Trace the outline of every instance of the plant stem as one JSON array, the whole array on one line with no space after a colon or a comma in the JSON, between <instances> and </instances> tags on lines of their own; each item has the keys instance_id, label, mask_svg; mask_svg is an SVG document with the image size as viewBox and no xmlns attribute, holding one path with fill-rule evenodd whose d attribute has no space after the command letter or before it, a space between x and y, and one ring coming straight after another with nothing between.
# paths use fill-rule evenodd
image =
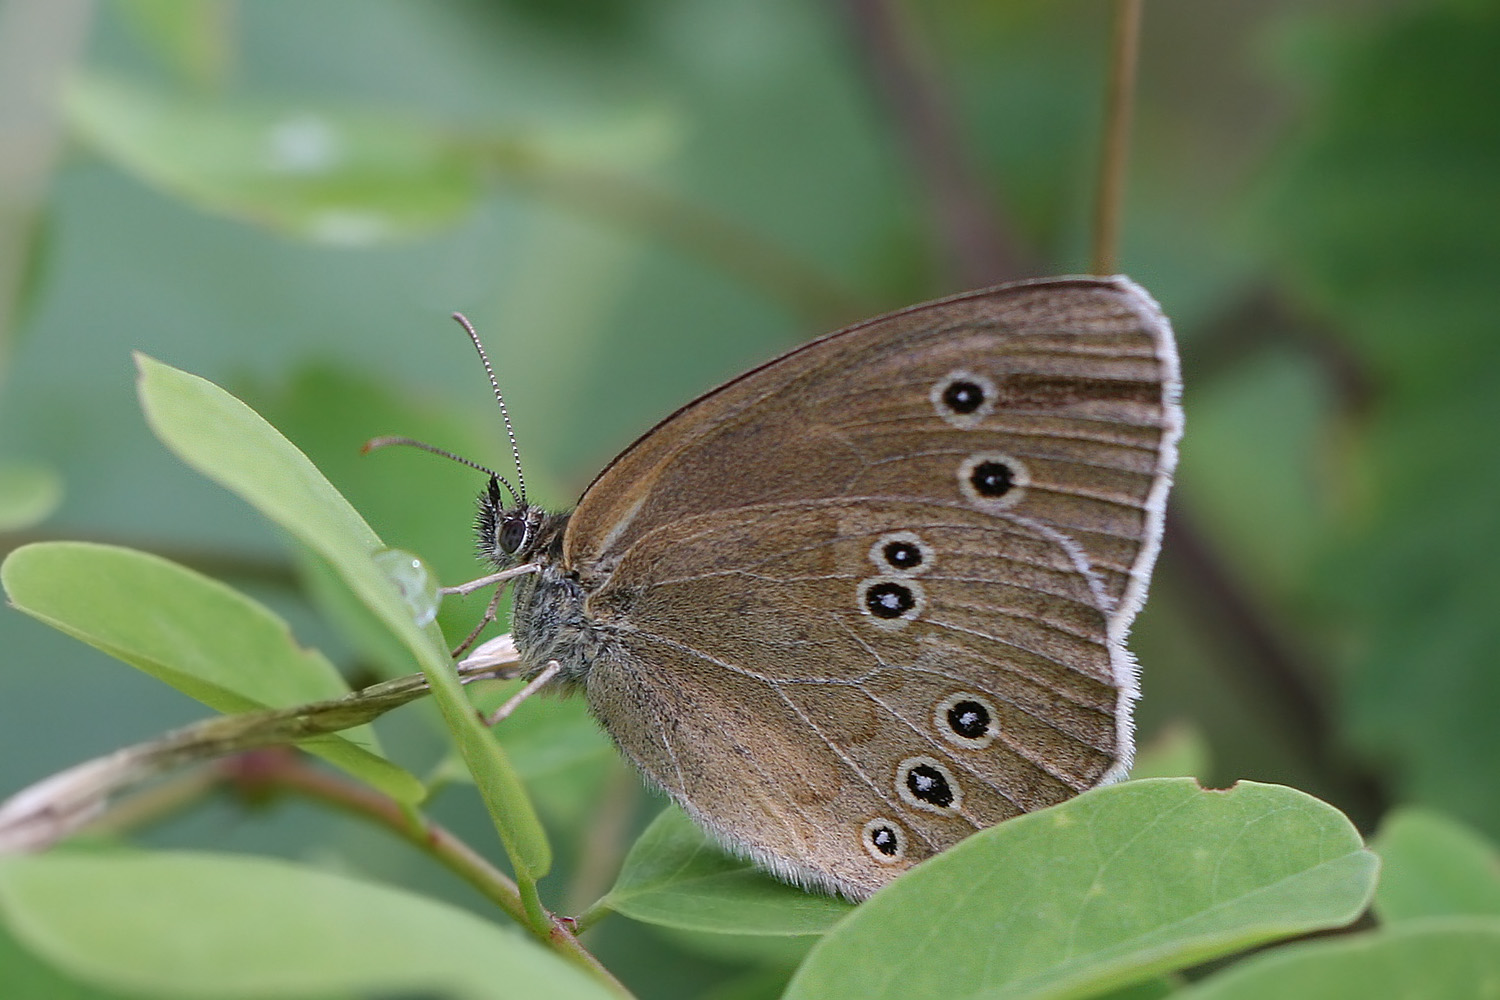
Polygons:
<instances>
[{"instance_id":1,"label":"plant stem","mask_svg":"<svg viewBox=\"0 0 1500 1000\"><path fill-rule=\"evenodd\" d=\"M300 742L369 722L380 715L429 693L425 676L417 674L378 683L338 698L286 708L211 717L158 737L79 764L26 787L0 803L0 849L39 849L68 835L97 817L111 796L176 768L251 750ZM506 666L502 663L486 663L471 669L458 667L460 682L491 677Z\"/></svg>"},{"instance_id":2,"label":"plant stem","mask_svg":"<svg viewBox=\"0 0 1500 1000\"><path fill-rule=\"evenodd\" d=\"M221 765L225 772L253 791L290 791L361 817L387 829L442 864L497 905L547 947L584 970L622 998L632 994L580 943L566 922L555 917L542 906L534 881L517 884L476 851L438 824L371 789L308 765L298 753L279 750L238 757Z\"/></svg>"},{"instance_id":3,"label":"plant stem","mask_svg":"<svg viewBox=\"0 0 1500 1000\"><path fill-rule=\"evenodd\" d=\"M535 880L518 873L516 885L523 910L521 919L537 937L545 936L550 929L551 917L541 901Z\"/></svg>"},{"instance_id":4,"label":"plant stem","mask_svg":"<svg viewBox=\"0 0 1500 1000\"><path fill-rule=\"evenodd\" d=\"M220 770L243 789L255 792L291 792L376 823L436 859L522 925L529 925L517 884L469 846L419 812L408 813L398 802L369 788L306 764L297 753L280 749L250 753L221 762Z\"/></svg>"},{"instance_id":5,"label":"plant stem","mask_svg":"<svg viewBox=\"0 0 1500 1000\"><path fill-rule=\"evenodd\" d=\"M604 904L603 900L596 902L573 920L577 933L582 934L594 926L613 911L610 907Z\"/></svg>"},{"instance_id":6,"label":"plant stem","mask_svg":"<svg viewBox=\"0 0 1500 1000\"><path fill-rule=\"evenodd\" d=\"M1117 267L1118 244L1129 155L1129 144L1132 125L1142 9L1142 0L1116 0L1111 47L1111 62L1107 86L1104 146L1101 158L1092 252L1092 273L1100 275L1113 274Z\"/></svg>"}]
</instances>

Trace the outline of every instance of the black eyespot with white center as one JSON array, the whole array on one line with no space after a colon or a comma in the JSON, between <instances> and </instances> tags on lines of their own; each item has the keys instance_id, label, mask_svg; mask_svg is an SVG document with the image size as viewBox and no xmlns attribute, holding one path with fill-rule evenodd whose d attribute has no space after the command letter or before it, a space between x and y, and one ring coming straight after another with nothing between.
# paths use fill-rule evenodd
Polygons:
<instances>
[{"instance_id":1,"label":"black eyespot with white center","mask_svg":"<svg viewBox=\"0 0 1500 1000\"><path fill-rule=\"evenodd\" d=\"M965 415L975 412L985 401L984 389L976 383L965 380L959 380L951 383L946 387L942 395L943 402L955 413Z\"/></svg>"},{"instance_id":2,"label":"black eyespot with white center","mask_svg":"<svg viewBox=\"0 0 1500 1000\"><path fill-rule=\"evenodd\" d=\"M946 715L948 723L956 734L968 739L973 739L982 735L987 731L990 721L989 712L977 702L967 700L950 707Z\"/></svg>"},{"instance_id":3,"label":"black eyespot with white center","mask_svg":"<svg viewBox=\"0 0 1500 1000\"><path fill-rule=\"evenodd\" d=\"M876 817L865 823L861 833L861 842L867 852L876 862L887 865L897 863L905 859L907 838L902 826L893 820L883 817Z\"/></svg>"},{"instance_id":4,"label":"black eyespot with white center","mask_svg":"<svg viewBox=\"0 0 1500 1000\"><path fill-rule=\"evenodd\" d=\"M930 757L913 757L903 760L897 768L896 791L903 800L915 808L944 815L954 815L959 812L962 802L962 790L952 772L942 762Z\"/></svg>"},{"instance_id":5,"label":"black eyespot with white center","mask_svg":"<svg viewBox=\"0 0 1500 1000\"><path fill-rule=\"evenodd\" d=\"M925 594L920 585L914 580L902 577L883 576L866 579L860 583L857 597L859 610L871 624L888 629L904 627L909 621L919 616L925 605Z\"/></svg>"},{"instance_id":6,"label":"black eyespot with white center","mask_svg":"<svg viewBox=\"0 0 1500 1000\"><path fill-rule=\"evenodd\" d=\"M868 553L871 562L883 573L899 577L911 577L925 572L932 567L935 556L932 547L913 531L897 531L883 534L873 543Z\"/></svg>"},{"instance_id":7,"label":"black eyespot with white center","mask_svg":"<svg viewBox=\"0 0 1500 1000\"><path fill-rule=\"evenodd\" d=\"M982 509L994 511L1006 508L1019 502L1031 480L1026 466L1014 457L999 453L981 453L967 457L960 465L958 471L958 482L961 494L969 501Z\"/></svg>"},{"instance_id":8,"label":"black eyespot with white center","mask_svg":"<svg viewBox=\"0 0 1500 1000\"><path fill-rule=\"evenodd\" d=\"M883 547L882 552L885 560L893 569L904 570L910 570L920 566L922 559L921 550L914 544L904 541L890 541Z\"/></svg>"},{"instance_id":9,"label":"black eyespot with white center","mask_svg":"<svg viewBox=\"0 0 1500 1000\"><path fill-rule=\"evenodd\" d=\"M1014 474L1008 463L993 461L984 461L976 466L970 473L970 482L977 493L988 498L999 498L1012 489L1014 485Z\"/></svg>"},{"instance_id":10,"label":"black eyespot with white center","mask_svg":"<svg viewBox=\"0 0 1500 1000\"><path fill-rule=\"evenodd\" d=\"M950 695L934 706L933 725L940 735L955 746L973 750L982 749L990 745L999 735L996 708L988 698L975 692L961 691Z\"/></svg>"},{"instance_id":11,"label":"black eyespot with white center","mask_svg":"<svg viewBox=\"0 0 1500 1000\"><path fill-rule=\"evenodd\" d=\"M952 805L953 793L948 781L941 771L928 765L917 765L906 772L906 787L914 797L940 808L946 808Z\"/></svg>"},{"instance_id":12,"label":"black eyespot with white center","mask_svg":"<svg viewBox=\"0 0 1500 1000\"><path fill-rule=\"evenodd\" d=\"M866 607L870 614L882 619L892 619L901 617L915 606L916 601L910 588L900 583L885 581L869 587L865 592L864 598Z\"/></svg>"},{"instance_id":13,"label":"black eyespot with white center","mask_svg":"<svg viewBox=\"0 0 1500 1000\"><path fill-rule=\"evenodd\" d=\"M989 378L969 370L959 369L949 373L933 384L930 394L931 401L938 415L952 426L967 429L978 425L985 415L992 411L997 394L994 384Z\"/></svg>"}]
</instances>

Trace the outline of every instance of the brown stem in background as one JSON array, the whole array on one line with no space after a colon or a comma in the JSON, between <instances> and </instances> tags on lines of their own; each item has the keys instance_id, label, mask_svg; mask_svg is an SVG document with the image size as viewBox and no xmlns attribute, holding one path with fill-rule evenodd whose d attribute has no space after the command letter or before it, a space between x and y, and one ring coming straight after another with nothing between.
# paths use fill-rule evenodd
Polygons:
<instances>
[{"instance_id":1,"label":"brown stem in background","mask_svg":"<svg viewBox=\"0 0 1500 1000\"><path fill-rule=\"evenodd\" d=\"M961 153L961 144L938 81L921 54L915 35L898 4L889 0L844 0L853 35L869 72L900 135L899 145L910 156L916 177L926 191L940 252L946 257L949 269L962 287L979 287L1022 276L1028 269L1022 255L1010 239L993 202Z\"/></svg>"},{"instance_id":2,"label":"brown stem in background","mask_svg":"<svg viewBox=\"0 0 1500 1000\"><path fill-rule=\"evenodd\" d=\"M514 882L471 848L441 826L405 809L395 800L339 776L307 766L298 751L285 746L249 752L220 761L214 769L242 794L256 800L290 792L357 816L380 826L433 857L525 927L521 901Z\"/></svg>"},{"instance_id":3,"label":"brown stem in background","mask_svg":"<svg viewBox=\"0 0 1500 1000\"><path fill-rule=\"evenodd\" d=\"M1143 0L1116 0L1106 101L1105 142L1100 164L1092 256L1092 273L1099 275L1115 274L1126 177L1128 168L1130 135L1132 125Z\"/></svg>"}]
</instances>

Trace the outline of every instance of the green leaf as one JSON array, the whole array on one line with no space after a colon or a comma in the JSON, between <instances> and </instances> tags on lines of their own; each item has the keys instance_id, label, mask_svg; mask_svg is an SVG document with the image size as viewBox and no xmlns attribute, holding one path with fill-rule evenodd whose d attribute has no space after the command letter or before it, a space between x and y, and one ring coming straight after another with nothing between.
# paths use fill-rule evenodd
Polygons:
<instances>
[{"instance_id":1,"label":"green leaf","mask_svg":"<svg viewBox=\"0 0 1500 1000\"><path fill-rule=\"evenodd\" d=\"M478 998L532 996L591 998L610 996L596 981L528 939L490 924L468 912L401 890L271 859L195 853L113 855L62 853L0 860L0 912L15 935L31 949L71 976L141 995L216 998L439 994Z\"/></svg>"},{"instance_id":2,"label":"green leaf","mask_svg":"<svg viewBox=\"0 0 1500 1000\"><path fill-rule=\"evenodd\" d=\"M1064 997L1092 995L1276 939L1348 923L1362 911L1373 888L1378 863L1343 814L1308 795L1285 787L1244 782L1227 791L1203 791L1191 779L1147 779L1099 789L1042 812L1026 815L980 832L893 882L820 941L794 979L786 998L951 996Z\"/></svg>"},{"instance_id":3,"label":"green leaf","mask_svg":"<svg viewBox=\"0 0 1500 1000\"><path fill-rule=\"evenodd\" d=\"M22 546L6 559L0 572L9 599L16 608L149 674L213 708L228 714L339 697L350 690L337 671L318 651L298 647L286 623L266 607L222 583L153 554L115 546L83 542L47 542Z\"/></svg>"},{"instance_id":4,"label":"green leaf","mask_svg":"<svg viewBox=\"0 0 1500 1000\"><path fill-rule=\"evenodd\" d=\"M6 1000L137 1000L114 991L106 991L100 988L68 979L60 972L25 949L6 928L4 920L0 918L0 983L4 983Z\"/></svg>"},{"instance_id":5,"label":"green leaf","mask_svg":"<svg viewBox=\"0 0 1500 1000\"><path fill-rule=\"evenodd\" d=\"M1181 1000L1265 1000L1448 1000L1500 997L1500 919L1460 917L1416 920L1368 934L1299 944L1261 954L1173 995Z\"/></svg>"},{"instance_id":6,"label":"green leaf","mask_svg":"<svg viewBox=\"0 0 1500 1000\"><path fill-rule=\"evenodd\" d=\"M436 624L418 627L411 610L373 559L383 548L380 539L304 455L246 405L211 383L138 354L142 405L153 431L181 460L237 494L324 559L350 589L401 642L420 665L516 869L535 880L551 867L551 851L537 816L503 750L480 721L456 677Z\"/></svg>"},{"instance_id":7,"label":"green leaf","mask_svg":"<svg viewBox=\"0 0 1500 1000\"><path fill-rule=\"evenodd\" d=\"M1107 993L1097 995L1097 1000L1158 1000L1175 994L1177 985L1172 978L1163 977L1147 980L1116 990L1112 990Z\"/></svg>"},{"instance_id":8,"label":"green leaf","mask_svg":"<svg viewBox=\"0 0 1500 1000\"><path fill-rule=\"evenodd\" d=\"M452 224L475 206L481 189L481 159L453 135L394 115L319 108L306 104L245 106L170 95L95 76L75 81L66 106L73 127L102 154L143 179L207 211L230 216L303 239L341 245L364 245L421 235Z\"/></svg>"},{"instance_id":9,"label":"green leaf","mask_svg":"<svg viewBox=\"0 0 1500 1000\"><path fill-rule=\"evenodd\" d=\"M222 713L238 713L336 698L349 691L340 674L319 652L299 647L285 622L271 610L226 585L157 556L125 548L92 543L56 542L27 545L13 552L0 567L0 581L16 608L154 677ZM418 802L426 795L420 780L382 758L374 731L367 725L337 735L321 737L302 746L403 802Z\"/></svg>"},{"instance_id":10,"label":"green leaf","mask_svg":"<svg viewBox=\"0 0 1500 1000\"><path fill-rule=\"evenodd\" d=\"M482 459L493 442L473 431L477 421L461 419L449 400L408 398L390 387L343 364L306 364L277 382L237 380L241 396L302 450L383 539L426 560L446 583L456 583L488 571L479 565L473 540L474 497L484 482L473 470L409 448L389 448L364 455L359 446L374 435L397 433L439 444L456 453ZM303 576L322 609L363 653L393 677L411 671L410 657L401 649L391 650L388 629L370 626L357 604L315 559L302 560ZM450 639L466 635L476 624L492 592L488 590L468 598L445 600L438 618ZM463 342L461 331L445 317L433 316L434 336L446 335ZM494 405L491 398L476 393L472 403ZM497 422L491 408L482 414Z\"/></svg>"},{"instance_id":11,"label":"green leaf","mask_svg":"<svg viewBox=\"0 0 1500 1000\"><path fill-rule=\"evenodd\" d=\"M410 673L413 665L410 652L400 640L348 587L341 576L315 551L306 546L298 545L294 553L300 585L325 619L332 623L359 654L363 661L370 663L387 679Z\"/></svg>"},{"instance_id":12,"label":"green leaf","mask_svg":"<svg viewBox=\"0 0 1500 1000\"><path fill-rule=\"evenodd\" d=\"M1474 831L1439 814L1422 809L1410 808L1397 810L1385 819L1372 845L1382 860L1382 875L1374 900L1375 912L1382 922L1389 923L1430 916L1463 915L1500 915L1500 850Z\"/></svg>"},{"instance_id":13,"label":"green leaf","mask_svg":"<svg viewBox=\"0 0 1500 1000\"><path fill-rule=\"evenodd\" d=\"M771 878L745 861L728 857L676 806L665 808L631 848L617 882L600 904L636 920L689 930L746 935L814 935L823 933L852 911L852 904L831 897L804 892Z\"/></svg>"},{"instance_id":14,"label":"green leaf","mask_svg":"<svg viewBox=\"0 0 1500 1000\"><path fill-rule=\"evenodd\" d=\"M61 501L63 492L61 479L52 467L37 463L8 460L0 463L0 531L17 531L26 529L42 521L52 513Z\"/></svg>"},{"instance_id":15,"label":"green leaf","mask_svg":"<svg viewBox=\"0 0 1500 1000\"><path fill-rule=\"evenodd\" d=\"M101 75L76 79L68 95L66 111L73 129L105 159L196 207L304 240L343 246L364 246L423 236L454 225L476 209L486 181L499 176L520 184L579 185L575 198L587 196L609 170L625 170L660 161L678 142L676 117L652 106L618 112L608 120L580 123L554 122L545 129L515 129L477 136L389 112L322 106L307 101L240 103L166 93Z\"/></svg>"}]
</instances>

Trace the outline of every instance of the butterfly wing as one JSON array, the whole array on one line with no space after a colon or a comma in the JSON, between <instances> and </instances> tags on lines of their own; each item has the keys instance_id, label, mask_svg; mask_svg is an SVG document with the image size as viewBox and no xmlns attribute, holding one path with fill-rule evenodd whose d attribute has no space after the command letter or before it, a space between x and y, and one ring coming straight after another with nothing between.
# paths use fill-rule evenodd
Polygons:
<instances>
[{"instance_id":1,"label":"butterfly wing","mask_svg":"<svg viewBox=\"0 0 1500 1000\"><path fill-rule=\"evenodd\" d=\"M1148 295L1123 279L1071 279L1007 286L906 310L817 340L693 402L626 450L587 490L564 538L565 564L589 593L585 609L608 637L587 679L589 704L623 750L708 827L784 875L864 896L907 865L982 827L1119 776L1129 764L1134 671L1122 644L1154 559L1181 420L1171 331Z\"/></svg>"}]
</instances>

